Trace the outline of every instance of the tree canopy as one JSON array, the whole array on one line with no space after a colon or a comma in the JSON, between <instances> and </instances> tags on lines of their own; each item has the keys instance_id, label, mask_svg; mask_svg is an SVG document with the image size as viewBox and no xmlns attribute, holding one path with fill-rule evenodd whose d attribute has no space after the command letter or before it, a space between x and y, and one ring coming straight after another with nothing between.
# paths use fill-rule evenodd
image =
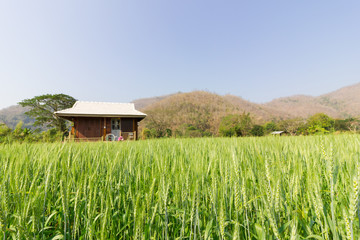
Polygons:
<instances>
[{"instance_id":1,"label":"tree canopy","mask_svg":"<svg viewBox=\"0 0 360 240\"><path fill-rule=\"evenodd\" d=\"M219 132L221 136L245 136L249 135L253 125L252 120L249 113L244 113L240 115L236 114L231 114L226 116L222 118L219 128Z\"/></svg>"},{"instance_id":2,"label":"tree canopy","mask_svg":"<svg viewBox=\"0 0 360 240\"><path fill-rule=\"evenodd\" d=\"M323 113L317 113L309 118L307 121L308 127L308 132L312 134L317 133L327 133L333 131L335 121L330 117Z\"/></svg>"},{"instance_id":3,"label":"tree canopy","mask_svg":"<svg viewBox=\"0 0 360 240\"><path fill-rule=\"evenodd\" d=\"M72 107L76 101L76 99L70 96L63 94L47 94L38 96L28 99L26 99L18 103L20 105L23 107L28 107L30 110L25 113L27 115L31 117L35 118L34 126L44 126L52 128L56 128L58 131L65 132L67 129L65 120L57 117L54 114L54 112L68 108Z\"/></svg>"}]
</instances>

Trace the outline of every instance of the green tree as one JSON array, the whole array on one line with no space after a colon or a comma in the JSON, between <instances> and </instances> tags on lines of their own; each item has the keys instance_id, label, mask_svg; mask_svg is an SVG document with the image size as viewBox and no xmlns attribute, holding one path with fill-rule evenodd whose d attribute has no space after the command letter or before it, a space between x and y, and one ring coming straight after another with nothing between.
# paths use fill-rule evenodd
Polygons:
<instances>
[{"instance_id":1,"label":"green tree","mask_svg":"<svg viewBox=\"0 0 360 240\"><path fill-rule=\"evenodd\" d=\"M146 128L143 128L142 133L142 139L147 139L151 138L151 133L150 129Z\"/></svg>"},{"instance_id":2,"label":"green tree","mask_svg":"<svg viewBox=\"0 0 360 240\"><path fill-rule=\"evenodd\" d=\"M252 129L251 130L251 134L254 136L264 136L264 127L260 125L254 125Z\"/></svg>"},{"instance_id":3,"label":"green tree","mask_svg":"<svg viewBox=\"0 0 360 240\"><path fill-rule=\"evenodd\" d=\"M13 138L16 140L23 140L24 138L23 126L23 122L21 121L19 121L12 133Z\"/></svg>"},{"instance_id":4,"label":"green tree","mask_svg":"<svg viewBox=\"0 0 360 240\"><path fill-rule=\"evenodd\" d=\"M345 120L349 123L347 124L349 124L348 129L349 130L354 133L356 133L360 128L360 120L357 118L350 118Z\"/></svg>"},{"instance_id":5,"label":"green tree","mask_svg":"<svg viewBox=\"0 0 360 240\"><path fill-rule=\"evenodd\" d=\"M335 131L346 131L357 132L360 127L360 122L358 118L349 118L345 119L338 119L334 120L334 127Z\"/></svg>"},{"instance_id":6,"label":"green tree","mask_svg":"<svg viewBox=\"0 0 360 240\"><path fill-rule=\"evenodd\" d=\"M168 128L165 130L166 136L167 137L171 137L172 135L172 130Z\"/></svg>"},{"instance_id":7,"label":"green tree","mask_svg":"<svg viewBox=\"0 0 360 240\"><path fill-rule=\"evenodd\" d=\"M11 129L5 124L0 123L0 143L4 141L11 133Z\"/></svg>"},{"instance_id":8,"label":"green tree","mask_svg":"<svg viewBox=\"0 0 360 240\"><path fill-rule=\"evenodd\" d=\"M308 128L308 132L311 134L318 133L328 133L334 131L335 120L323 113L317 113L309 118L307 121Z\"/></svg>"},{"instance_id":9,"label":"green tree","mask_svg":"<svg viewBox=\"0 0 360 240\"><path fill-rule=\"evenodd\" d=\"M180 137L198 137L211 136L211 133L208 131L204 131L191 124L185 124L187 123L183 124L178 128L176 130L176 136Z\"/></svg>"},{"instance_id":10,"label":"green tree","mask_svg":"<svg viewBox=\"0 0 360 240\"><path fill-rule=\"evenodd\" d=\"M53 113L57 111L72 107L76 101L73 97L63 94L45 94L47 95L36 96L30 99L26 99L18 103L23 107L28 107L31 109L25 113L25 114L31 117L35 118L34 126L44 126L54 128L59 131L63 133L67 131L66 123L64 119L56 117Z\"/></svg>"},{"instance_id":11,"label":"green tree","mask_svg":"<svg viewBox=\"0 0 360 240\"><path fill-rule=\"evenodd\" d=\"M219 132L221 136L246 136L250 134L253 125L252 120L249 113L244 113L240 115L233 114L229 115L228 115L222 118L219 128Z\"/></svg>"},{"instance_id":12,"label":"green tree","mask_svg":"<svg viewBox=\"0 0 360 240\"><path fill-rule=\"evenodd\" d=\"M335 119L334 122L334 127L335 131L349 131L350 123L347 119Z\"/></svg>"},{"instance_id":13,"label":"green tree","mask_svg":"<svg viewBox=\"0 0 360 240\"><path fill-rule=\"evenodd\" d=\"M273 121L271 122L267 122L264 126L264 131L268 134L274 131L278 130L278 128L277 124Z\"/></svg>"},{"instance_id":14,"label":"green tree","mask_svg":"<svg viewBox=\"0 0 360 240\"><path fill-rule=\"evenodd\" d=\"M291 135L295 135L298 133L303 134L302 128L303 129L305 125L305 121L303 119L299 118L296 118L292 119L282 120L278 125L280 130L284 131L290 134Z\"/></svg>"},{"instance_id":15,"label":"green tree","mask_svg":"<svg viewBox=\"0 0 360 240\"><path fill-rule=\"evenodd\" d=\"M8 128L6 124L0 123L0 136L5 136L9 134L10 132L11 134L11 129L9 127Z\"/></svg>"},{"instance_id":16,"label":"green tree","mask_svg":"<svg viewBox=\"0 0 360 240\"><path fill-rule=\"evenodd\" d=\"M63 136L64 135L55 128L51 128L53 129L50 129L41 133L42 137L42 141L47 142L57 142L62 140Z\"/></svg>"}]
</instances>

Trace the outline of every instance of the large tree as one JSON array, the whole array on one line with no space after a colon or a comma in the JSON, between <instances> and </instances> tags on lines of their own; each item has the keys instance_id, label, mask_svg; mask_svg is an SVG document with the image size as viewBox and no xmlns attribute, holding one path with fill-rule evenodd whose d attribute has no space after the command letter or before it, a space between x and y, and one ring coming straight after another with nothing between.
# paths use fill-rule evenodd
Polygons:
<instances>
[{"instance_id":1,"label":"large tree","mask_svg":"<svg viewBox=\"0 0 360 240\"><path fill-rule=\"evenodd\" d=\"M224 117L221 120L219 128L219 132L221 136L229 136L227 137L236 136L245 136L249 135L253 125L250 113L245 113L245 112L242 114L231 114Z\"/></svg>"},{"instance_id":2,"label":"large tree","mask_svg":"<svg viewBox=\"0 0 360 240\"><path fill-rule=\"evenodd\" d=\"M326 133L334 131L334 125L335 121L330 117L323 113L317 113L309 118L307 121L308 128L308 132L311 134L318 133Z\"/></svg>"},{"instance_id":3,"label":"large tree","mask_svg":"<svg viewBox=\"0 0 360 240\"><path fill-rule=\"evenodd\" d=\"M72 107L76 101L73 97L63 94L44 94L46 95L36 96L30 99L26 99L18 103L23 107L28 107L30 110L25 113L27 115L36 119L34 126L44 126L54 128L64 133L67 129L66 123L64 119L59 118L54 115L54 112L68 108Z\"/></svg>"},{"instance_id":4,"label":"large tree","mask_svg":"<svg viewBox=\"0 0 360 240\"><path fill-rule=\"evenodd\" d=\"M298 133L303 133L302 129L306 128L305 127L305 121L301 118L296 118L292 119L282 120L282 121L278 123L279 129L288 133L291 135L295 135Z\"/></svg>"}]
</instances>

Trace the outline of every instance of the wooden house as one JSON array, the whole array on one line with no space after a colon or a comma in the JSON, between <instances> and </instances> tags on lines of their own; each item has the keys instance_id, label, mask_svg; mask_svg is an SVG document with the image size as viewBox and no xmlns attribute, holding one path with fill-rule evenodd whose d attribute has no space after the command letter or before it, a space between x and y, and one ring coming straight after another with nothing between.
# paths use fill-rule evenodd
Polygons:
<instances>
[{"instance_id":1,"label":"wooden house","mask_svg":"<svg viewBox=\"0 0 360 240\"><path fill-rule=\"evenodd\" d=\"M130 140L136 140L138 137L138 123L147 116L145 114L136 110L133 103L119 103L97 102L93 102L77 101L72 108L67 109L55 112L55 116L66 119L73 122L73 126L70 132L70 138L77 140L95 141L98 140L115 140L119 139Z\"/></svg>"}]
</instances>

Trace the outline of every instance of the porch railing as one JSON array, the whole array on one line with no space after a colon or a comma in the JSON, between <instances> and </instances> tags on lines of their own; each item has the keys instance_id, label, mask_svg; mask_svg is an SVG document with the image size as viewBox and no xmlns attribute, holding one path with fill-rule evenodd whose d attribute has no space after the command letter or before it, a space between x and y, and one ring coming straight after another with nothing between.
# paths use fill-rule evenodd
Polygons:
<instances>
[{"instance_id":1,"label":"porch railing","mask_svg":"<svg viewBox=\"0 0 360 240\"><path fill-rule=\"evenodd\" d=\"M122 136L124 140L136 140L136 131L132 132L121 132L120 135Z\"/></svg>"},{"instance_id":2,"label":"porch railing","mask_svg":"<svg viewBox=\"0 0 360 240\"><path fill-rule=\"evenodd\" d=\"M66 139L65 137L65 141L70 142L87 142L106 141L116 141L120 140L118 139L112 134L107 134L104 138L103 136L99 137L83 138L75 138L73 134L72 136L71 133ZM136 140L136 131L132 132L120 132L120 136L124 139L121 140Z\"/></svg>"},{"instance_id":3,"label":"porch railing","mask_svg":"<svg viewBox=\"0 0 360 240\"><path fill-rule=\"evenodd\" d=\"M99 137L85 138L80 138L69 137L65 138L65 141L68 142L92 142L103 141L103 137Z\"/></svg>"}]
</instances>

